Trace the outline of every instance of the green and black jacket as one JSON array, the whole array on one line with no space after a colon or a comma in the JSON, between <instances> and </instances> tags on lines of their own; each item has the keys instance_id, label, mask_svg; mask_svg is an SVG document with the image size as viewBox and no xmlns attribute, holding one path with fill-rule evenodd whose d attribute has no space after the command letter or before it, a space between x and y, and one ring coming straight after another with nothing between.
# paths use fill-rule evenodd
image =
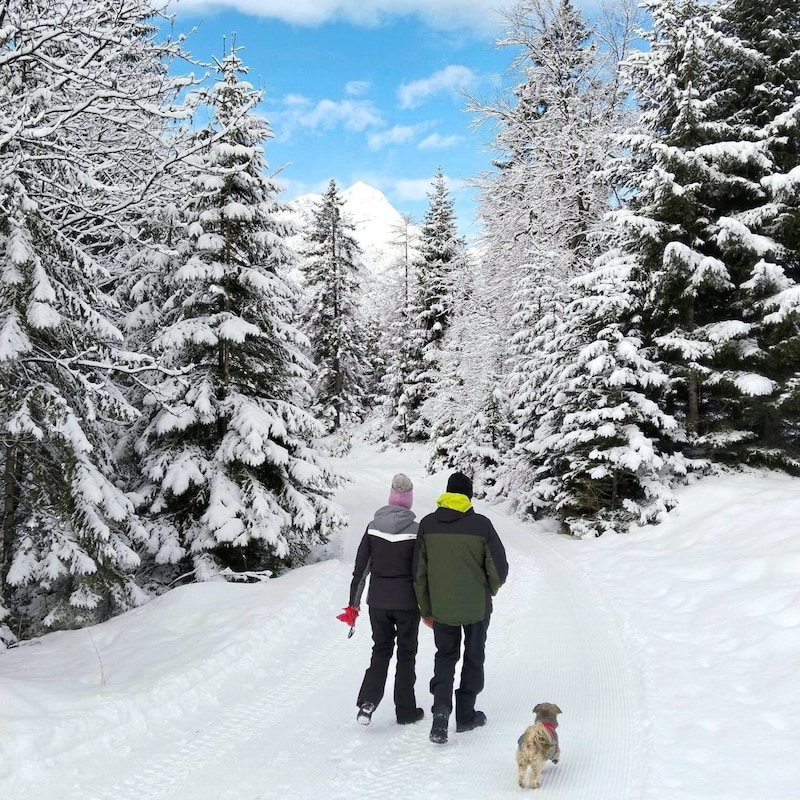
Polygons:
<instances>
[{"instance_id":1,"label":"green and black jacket","mask_svg":"<svg viewBox=\"0 0 800 800\"><path fill-rule=\"evenodd\" d=\"M497 533L488 518L475 512L468 498L464 494L446 493L439 498L436 511L423 518L419 525L413 563L416 596L421 615L449 625L464 625L480 621L488 616L492 609L492 598L507 579L508 565L504 548Z\"/></svg>"}]
</instances>

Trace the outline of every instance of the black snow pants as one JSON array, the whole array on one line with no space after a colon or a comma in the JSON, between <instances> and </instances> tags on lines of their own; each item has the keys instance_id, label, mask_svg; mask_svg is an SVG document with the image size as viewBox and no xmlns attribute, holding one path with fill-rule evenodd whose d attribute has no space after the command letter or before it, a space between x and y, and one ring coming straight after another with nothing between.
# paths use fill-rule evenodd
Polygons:
<instances>
[{"instance_id":1,"label":"black snow pants","mask_svg":"<svg viewBox=\"0 0 800 800\"><path fill-rule=\"evenodd\" d=\"M430 690L433 696L432 714L444 713L449 717L453 706L453 691L456 665L460 657L462 632L464 637L464 646L460 685L455 692L456 723L468 723L474 718L476 697L484 689L484 670L485 648L490 616L481 621L461 626L453 626L435 622L433 628L436 651L434 662L434 675L430 683Z\"/></svg>"},{"instance_id":2,"label":"black snow pants","mask_svg":"<svg viewBox=\"0 0 800 800\"><path fill-rule=\"evenodd\" d=\"M390 661L397 641L397 656L394 686L394 702L398 721L413 719L416 711L415 684L416 679L415 666L417 652L420 615L417 609L389 610L370 607L369 612L374 645L370 664L366 671L358 696L357 704L372 703L377 707L383 697Z\"/></svg>"}]
</instances>

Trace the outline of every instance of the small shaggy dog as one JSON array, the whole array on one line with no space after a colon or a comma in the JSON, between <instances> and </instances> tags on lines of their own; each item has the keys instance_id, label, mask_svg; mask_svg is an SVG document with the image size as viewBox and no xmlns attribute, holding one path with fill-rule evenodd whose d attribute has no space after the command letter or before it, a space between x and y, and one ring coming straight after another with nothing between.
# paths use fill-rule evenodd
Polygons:
<instances>
[{"instance_id":1,"label":"small shaggy dog","mask_svg":"<svg viewBox=\"0 0 800 800\"><path fill-rule=\"evenodd\" d=\"M544 764L548 760L557 763L560 756L560 752L556 730L558 726L557 715L563 712L556 704L544 702L534 706L535 723L527 728L518 741L518 747L516 756L519 774L518 781L521 788L525 787L526 771L530 768L529 786L533 789L539 788L539 781Z\"/></svg>"}]
</instances>

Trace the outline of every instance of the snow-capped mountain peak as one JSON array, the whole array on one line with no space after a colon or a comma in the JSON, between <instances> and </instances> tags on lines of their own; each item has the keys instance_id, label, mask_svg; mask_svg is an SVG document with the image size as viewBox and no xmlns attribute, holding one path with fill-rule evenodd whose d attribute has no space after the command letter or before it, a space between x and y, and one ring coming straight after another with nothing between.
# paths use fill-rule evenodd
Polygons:
<instances>
[{"instance_id":1,"label":"snow-capped mountain peak","mask_svg":"<svg viewBox=\"0 0 800 800\"><path fill-rule=\"evenodd\" d=\"M395 266L405 256L406 217L394 207L380 190L359 180L346 189L340 191L344 213L354 228L353 234L362 251L364 264L371 273L382 273ZM288 203L299 231L303 231L310 221L315 210L322 198L322 194L305 194ZM410 223L408 233L412 243L418 238L418 228Z\"/></svg>"}]
</instances>

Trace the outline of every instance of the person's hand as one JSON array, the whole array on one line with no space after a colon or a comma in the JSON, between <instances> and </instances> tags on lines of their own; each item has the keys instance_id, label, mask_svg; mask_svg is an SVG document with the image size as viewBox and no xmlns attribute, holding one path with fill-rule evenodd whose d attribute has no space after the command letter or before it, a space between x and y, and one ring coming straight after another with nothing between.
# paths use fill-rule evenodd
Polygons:
<instances>
[{"instance_id":1,"label":"person's hand","mask_svg":"<svg viewBox=\"0 0 800 800\"><path fill-rule=\"evenodd\" d=\"M339 614L336 618L350 626L351 628L355 626L356 620L359 614L359 607L348 606L343 609L343 613Z\"/></svg>"},{"instance_id":2,"label":"person's hand","mask_svg":"<svg viewBox=\"0 0 800 800\"><path fill-rule=\"evenodd\" d=\"M421 618L424 625L425 625L430 628L434 628L433 627L434 618L431 616L429 617L423 617Z\"/></svg>"}]
</instances>

